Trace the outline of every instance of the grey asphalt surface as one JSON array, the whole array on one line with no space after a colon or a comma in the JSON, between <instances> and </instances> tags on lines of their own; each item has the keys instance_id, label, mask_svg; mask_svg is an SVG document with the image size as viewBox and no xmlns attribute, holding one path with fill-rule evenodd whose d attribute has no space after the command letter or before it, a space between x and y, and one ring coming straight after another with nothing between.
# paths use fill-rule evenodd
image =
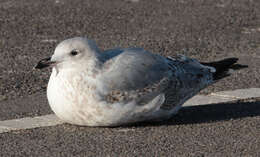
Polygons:
<instances>
[{"instance_id":1,"label":"grey asphalt surface","mask_svg":"<svg viewBox=\"0 0 260 157\"><path fill-rule=\"evenodd\" d=\"M47 103L45 94L50 70L40 71L33 70L33 66L41 59L52 54L57 43L67 38L77 36L86 36L97 41L98 45L103 49L118 47L143 47L147 50L166 56L170 56L179 53L205 61L210 61L234 56L240 59L239 63L248 65L248 69L242 69L201 92L205 94L212 92L245 88L260 87L260 5L260 0L230 0L224 1L220 0L212 1L194 0L190 1L186 0L179 1L141 0L134 2L127 0L114 0L110 1L100 0L93 1L89 0L48 0L44 1L36 0L0 0L0 120L42 115L52 113ZM111 156L118 154L125 156L153 155L192 156L260 156L259 115L259 100L240 104L235 102L228 105L214 105L214 107L201 107L184 110L175 119L160 125L146 125L141 127L115 128L89 128L64 125L0 134L0 156L86 156L90 155ZM230 109L225 107L231 105Z\"/></svg>"}]
</instances>

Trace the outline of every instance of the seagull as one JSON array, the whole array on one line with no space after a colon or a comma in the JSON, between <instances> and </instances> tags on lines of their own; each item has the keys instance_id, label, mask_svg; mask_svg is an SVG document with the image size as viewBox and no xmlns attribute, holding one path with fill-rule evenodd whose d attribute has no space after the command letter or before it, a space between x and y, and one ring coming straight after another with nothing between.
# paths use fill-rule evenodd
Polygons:
<instances>
[{"instance_id":1,"label":"seagull","mask_svg":"<svg viewBox=\"0 0 260 157\"><path fill-rule=\"evenodd\" d=\"M119 48L102 51L98 48L95 42L85 37L75 37L63 41L58 44L52 56L39 61L35 68L40 69L51 67L52 71L48 84L47 91L47 96L49 104L54 113L62 120L67 123L84 126L118 126L147 121L160 121L169 119L181 109L182 104L195 95L202 89L229 75L228 71L238 60L238 58L229 58L219 61L206 63L200 62L195 59L189 58L183 55L178 55L174 57L164 57L160 55L149 52L141 48Z\"/></svg>"}]
</instances>

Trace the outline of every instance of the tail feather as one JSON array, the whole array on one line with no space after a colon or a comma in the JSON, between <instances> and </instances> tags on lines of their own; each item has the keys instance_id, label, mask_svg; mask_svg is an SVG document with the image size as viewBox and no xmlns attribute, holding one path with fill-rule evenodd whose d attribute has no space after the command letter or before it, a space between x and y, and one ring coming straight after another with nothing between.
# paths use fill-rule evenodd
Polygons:
<instances>
[{"instance_id":1,"label":"tail feather","mask_svg":"<svg viewBox=\"0 0 260 157\"><path fill-rule=\"evenodd\" d=\"M232 65L234 65L238 60L238 58L228 58L226 59L225 59L219 61L211 62L205 63L207 62L201 62L202 65L213 67L217 70L216 71L213 75L213 79L216 80L218 80L230 75L228 72L230 68L231 70Z\"/></svg>"}]
</instances>

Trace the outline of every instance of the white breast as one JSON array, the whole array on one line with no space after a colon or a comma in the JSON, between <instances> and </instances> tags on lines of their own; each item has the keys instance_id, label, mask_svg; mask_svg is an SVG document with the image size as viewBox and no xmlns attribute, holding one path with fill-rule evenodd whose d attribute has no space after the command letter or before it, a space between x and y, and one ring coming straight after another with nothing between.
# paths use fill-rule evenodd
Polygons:
<instances>
[{"instance_id":1,"label":"white breast","mask_svg":"<svg viewBox=\"0 0 260 157\"><path fill-rule=\"evenodd\" d=\"M97 100L96 88L94 84L92 84L86 79L87 77L83 77L82 75L76 74L70 71L60 71L58 76L55 69L53 69L48 85L47 94L48 100L51 108L59 118L65 121L73 124L84 125L89 125L94 122L98 120L98 118L103 116L97 116L102 114L103 110L100 110L99 103Z\"/></svg>"},{"instance_id":2,"label":"white breast","mask_svg":"<svg viewBox=\"0 0 260 157\"><path fill-rule=\"evenodd\" d=\"M61 71L57 74L56 70L54 68L48 84L47 95L50 106L57 116L64 121L72 124L92 126L105 126L118 125L126 123L141 121L147 119L152 119L154 115L156 117L164 116L162 113L160 116L155 114L159 111L160 106L163 102L159 101L160 97L156 98L149 103L145 105L141 106L136 104L134 100L126 104L120 103L114 103L112 104L105 102L99 94L96 85L97 83L95 79L88 78L84 73L76 73L69 71Z\"/></svg>"}]
</instances>

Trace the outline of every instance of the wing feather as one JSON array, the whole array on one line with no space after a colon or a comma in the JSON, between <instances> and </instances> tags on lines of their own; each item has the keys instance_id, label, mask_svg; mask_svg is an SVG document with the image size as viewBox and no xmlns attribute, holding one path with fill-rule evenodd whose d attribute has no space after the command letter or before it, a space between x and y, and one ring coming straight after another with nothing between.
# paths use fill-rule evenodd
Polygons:
<instances>
[{"instance_id":1,"label":"wing feather","mask_svg":"<svg viewBox=\"0 0 260 157\"><path fill-rule=\"evenodd\" d=\"M185 102L188 99L193 96L212 82L212 72L206 67L200 64L197 60L188 58L184 56L179 56L175 58L165 58L159 55L151 53L139 48L129 48L127 49L121 49L116 52L112 51L110 57L104 62L101 80L106 85L104 94L106 101L111 103L120 102L135 101L139 105L144 105L160 94L165 94L165 101L161 109L170 109Z\"/></svg>"}]
</instances>

